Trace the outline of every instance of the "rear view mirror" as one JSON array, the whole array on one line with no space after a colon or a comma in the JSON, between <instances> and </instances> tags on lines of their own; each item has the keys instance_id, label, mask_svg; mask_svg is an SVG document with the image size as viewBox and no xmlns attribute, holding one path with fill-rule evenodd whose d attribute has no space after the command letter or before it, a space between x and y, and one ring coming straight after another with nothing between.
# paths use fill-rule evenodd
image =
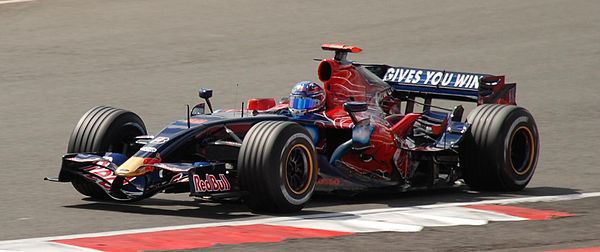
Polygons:
<instances>
[{"instance_id":1,"label":"rear view mirror","mask_svg":"<svg viewBox=\"0 0 600 252\"><path fill-rule=\"evenodd\" d=\"M355 126L359 124L360 123L358 119L355 114L355 113L359 112L363 112L368 110L368 105L364 102L357 102L351 101L353 102L346 102L343 104L343 108L349 115ZM362 123L364 124L368 124L369 120L367 118L367 121Z\"/></svg>"},{"instance_id":2,"label":"rear view mirror","mask_svg":"<svg viewBox=\"0 0 600 252\"><path fill-rule=\"evenodd\" d=\"M211 112L212 113L213 113L213 109L211 104L210 99L211 98L213 94L213 90L211 89L207 89L201 88L199 91L199 97L205 100Z\"/></svg>"},{"instance_id":3,"label":"rear view mirror","mask_svg":"<svg viewBox=\"0 0 600 252\"><path fill-rule=\"evenodd\" d=\"M359 112L363 112L367 110L368 108L367 104L363 102L347 102L343 104L343 107L345 111L350 113Z\"/></svg>"},{"instance_id":4,"label":"rear view mirror","mask_svg":"<svg viewBox=\"0 0 600 252\"><path fill-rule=\"evenodd\" d=\"M204 99L208 99L211 98L213 94L213 90L211 89L205 89L203 88L199 90L199 97Z\"/></svg>"}]
</instances>

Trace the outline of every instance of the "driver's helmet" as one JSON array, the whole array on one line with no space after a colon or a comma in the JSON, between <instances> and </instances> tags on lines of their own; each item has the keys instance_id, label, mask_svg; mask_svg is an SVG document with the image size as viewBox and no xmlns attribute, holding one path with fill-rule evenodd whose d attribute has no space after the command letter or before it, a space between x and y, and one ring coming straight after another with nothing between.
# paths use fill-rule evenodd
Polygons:
<instances>
[{"instance_id":1,"label":"driver's helmet","mask_svg":"<svg viewBox=\"0 0 600 252\"><path fill-rule=\"evenodd\" d=\"M324 89L316 83L309 81L303 81L295 84L293 88L289 97L289 110L293 116L297 116L304 115L308 113L317 111L323 108L325 104L325 100L326 96Z\"/></svg>"}]
</instances>

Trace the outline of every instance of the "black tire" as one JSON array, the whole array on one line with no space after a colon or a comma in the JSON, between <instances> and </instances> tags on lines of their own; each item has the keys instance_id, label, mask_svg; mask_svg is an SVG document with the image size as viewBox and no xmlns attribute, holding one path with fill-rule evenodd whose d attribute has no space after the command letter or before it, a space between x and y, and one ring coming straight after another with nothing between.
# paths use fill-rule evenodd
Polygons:
<instances>
[{"instance_id":1,"label":"black tire","mask_svg":"<svg viewBox=\"0 0 600 252\"><path fill-rule=\"evenodd\" d=\"M524 189L533 176L537 164L539 149L539 135L535 121L531 114L524 108L510 105L487 104L476 107L468 116L467 122L471 123L470 129L466 134L461 150L460 163L465 181L471 188L478 190L493 190L516 191Z\"/></svg>"},{"instance_id":2,"label":"black tire","mask_svg":"<svg viewBox=\"0 0 600 252\"><path fill-rule=\"evenodd\" d=\"M258 212L290 213L300 211L313 194L318 174L318 169L315 149L309 134L304 127L296 123L281 121L267 121L258 123L251 128L243 140L238 159L240 189L249 193L244 196L244 201L252 211Z\"/></svg>"},{"instance_id":3,"label":"black tire","mask_svg":"<svg viewBox=\"0 0 600 252\"><path fill-rule=\"evenodd\" d=\"M125 154L129 157L139 150L139 146L135 144L134 136L145 135L147 132L145 126L141 118L133 112L104 106L97 106L86 112L80 119L73 131L69 140L67 152L72 153L107 152L113 152ZM79 193L93 198L102 199L106 199L111 198L100 187L81 178L75 178L71 181L73 186Z\"/></svg>"}]
</instances>

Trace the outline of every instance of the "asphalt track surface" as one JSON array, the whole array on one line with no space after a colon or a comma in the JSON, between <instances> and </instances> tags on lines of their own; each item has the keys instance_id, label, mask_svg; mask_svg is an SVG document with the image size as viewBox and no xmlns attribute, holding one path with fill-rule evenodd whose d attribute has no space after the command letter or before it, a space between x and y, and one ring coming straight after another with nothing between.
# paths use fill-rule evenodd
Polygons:
<instances>
[{"instance_id":1,"label":"asphalt track surface","mask_svg":"<svg viewBox=\"0 0 600 252\"><path fill-rule=\"evenodd\" d=\"M197 88L204 87L215 89L213 104L218 108L235 107L250 97L285 97L294 83L305 79L316 80L316 62L311 59L332 56L318 47L325 42L341 42L361 46L365 51L350 57L356 61L449 70L503 74L518 84L518 102L535 116L541 135L542 147L536 173L528 189L518 194L474 193L460 190L351 198L317 197L304 211L313 213L513 197L524 195L548 195L600 191L599 149L600 88L600 1L349 1L345 2L303 1L68 1L41 0L0 5L0 222L0 240L265 217L250 214L243 205L197 204L185 195L163 195L134 204L119 205L82 199L69 184L56 184L42 181L42 177L56 175L70 132L81 115L94 105L109 105L134 111L144 119L150 132L155 132L167 123L185 117L185 104L197 103ZM578 218L526 223L500 223L479 227L437 228L410 235L393 233L355 235L323 241L300 240L271 245L246 245L240 250L301 248L323 244L330 250L407 248L465 250L511 249L518 234L536 239L539 243L524 243L518 250L547 248L543 244L600 246L598 199L589 199L563 203L554 203L543 206L584 214ZM485 247L478 247L485 237L510 237ZM554 227L551 236L545 232ZM555 237L566 237L557 243ZM583 239L578 234L592 236Z\"/></svg>"}]
</instances>

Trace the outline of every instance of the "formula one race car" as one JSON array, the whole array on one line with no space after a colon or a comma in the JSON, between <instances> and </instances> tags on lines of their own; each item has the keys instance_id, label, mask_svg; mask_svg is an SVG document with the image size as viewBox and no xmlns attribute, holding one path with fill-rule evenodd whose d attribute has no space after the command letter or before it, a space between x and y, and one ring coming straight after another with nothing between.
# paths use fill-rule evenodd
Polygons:
<instances>
[{"instance_id":1,"label":"formula one race car","mask_svg":"<svg viewBox=\"0 0 600 252\"><path fill-rule=\"evenodd\" d=\"M476 190L521 190L528 184L536 167L539 148L538 131L533 117L526 109L516 106L516 83L505 83L505 76L398 67L380 64L362 64L346 60L348 53L359 53L361 48L337 44L324 44L321 49L335 51L335 58L322 60L318 67L318 78L323 84L322 93L318 84L307 82L302 85L321 95L317 98L303 95L312 91L294 88L289 99L276 103L274 99L250 99L242 109L213 110L211 103L212 90L200 89L199 96L205 100L188 111L188 118L171 123L154 136L148 135L142 119L132 112L103 106L93 108L83 115L73 130L58 178L48 179L53 181L70 182L79 193L93 198L132 201L149 197L159 192L172 193L188 192L197 199L210 200L241 199L254 212L293 212L301 210L315 191L350 194L371 190L396 191L449 187L465 184ZM463 105L448 108L432 105L432 99L477 103L463 121ZM320 104L317 110L308 109Z\"/></svg>"}]
</instances>

